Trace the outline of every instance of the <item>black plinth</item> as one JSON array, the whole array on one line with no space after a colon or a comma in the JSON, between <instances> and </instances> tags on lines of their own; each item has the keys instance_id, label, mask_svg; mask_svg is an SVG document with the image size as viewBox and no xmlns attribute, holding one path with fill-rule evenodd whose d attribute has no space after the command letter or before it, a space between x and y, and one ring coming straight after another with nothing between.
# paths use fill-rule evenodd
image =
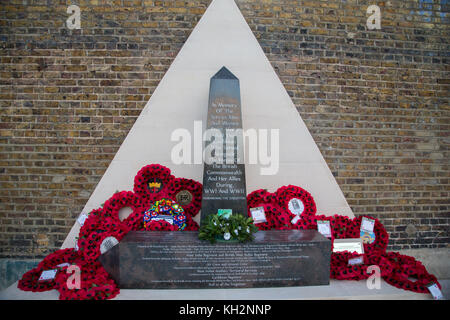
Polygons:
<instances>
[{"instance_id":1,"label":"black plinth","mask_svg":"<svg viewBox=\"0 0 450 320\"><path fill-rule=\"evenodd\" d=\"M143 289L226 288L275 287L329 285L331 242L315 230L272 230L256 232L254 242L242 243L217 243L213 245L198 239L198 232L132 231L117 245L100 257L101 262L110 275L114 278L121 288L136 289Z\"/></svg>"},{"instance_id":2,"label":"black plinth","mask_svg":"<svg viewBox=\"0 0 450 320\"><path fill-rule=\"evenodd\" d=\"M202 215L201 225L208 215L215 214L221 209L232 210L232 214L240 214L247 215L247 199L243 143L242 118L239 79L230 72L227 68L223 67L211 78L207 118L207 131L216 132L210 139L205 142L205 158L203 178L202 204L201 217ZM207 152L209 147L215 152ZM214 135L220 133L219 137Z\"/></svg>"}]
</instances>

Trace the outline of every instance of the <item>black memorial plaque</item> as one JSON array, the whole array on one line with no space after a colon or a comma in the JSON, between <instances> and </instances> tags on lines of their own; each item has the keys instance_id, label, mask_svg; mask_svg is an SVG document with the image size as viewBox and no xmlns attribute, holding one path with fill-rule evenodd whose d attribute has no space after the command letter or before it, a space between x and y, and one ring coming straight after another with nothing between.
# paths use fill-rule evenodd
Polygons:
<instances>
[{"instance_id":1,"label":"black memorial plaque","mask_svg":"<svg viewBox=\"0 0 450 320\"><path fill-rule=\"evenodd\" d=\"M238 243L220 243L212 244L198 239L198 232L193 231L177 232L161 232L132 231L127 234L120 243L101 256L100 260L105 268L122 288L161 289L208 288L242 288L329 285L331 242L315 230L270 230L256 232L254 242Z\"/></svg>"},{"instance_id":2,"label":"black memorial plaque","mask_svg":"<svg viewBox=\"0 0 450 320\"><path fill-rule=\"evenodd\" d=\"M206 130L211 133L205 145L205 158L203 178L202 210L202 222L207 215L218 213L218 209L231 209L232 213L247 214L245 171L243 147L242 121L239 80L227 68L223 67L210 79L210 86L208 112Z\"/></svg>"}]
</instances>

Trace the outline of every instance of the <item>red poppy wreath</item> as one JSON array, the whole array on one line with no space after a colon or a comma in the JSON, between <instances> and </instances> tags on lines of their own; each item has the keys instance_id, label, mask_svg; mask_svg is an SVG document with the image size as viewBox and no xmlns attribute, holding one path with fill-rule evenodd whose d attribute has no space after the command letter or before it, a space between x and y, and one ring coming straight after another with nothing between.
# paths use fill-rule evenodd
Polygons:
<instances>
[{"instance_id":1,"label":"red poppy wreath","mask_svg":"<svg viewBox=\"0 0 450 320\"><path fill-rule=\"evenodd\" d=\"M50 254L46 257L34 268L24 274L18 283L18 288L24 291L41 292L51 290L56 288L56 283L54 278L44 280L40 280L42 273L49 270L56 270L56 275L67 267L67 264L71 264L79 258L79 253L72 248L67 249L60 249Z\"/></svg>"},{"instance_id":2,"label":"red poppy wreath","mask_svg":"<svg viewBox=\"0 0 450 320\"><path fill-rule=\"evenodd\" d=\"M133 191L140 196L143 200L145 205L149 205L153 202L160 199L168 196L168 184L175 178L172 174L170 169L164 166L157 164L152 164L143 167L139 171L135 177L134 182L134 187Z\"/></svg>"}]
</instances>

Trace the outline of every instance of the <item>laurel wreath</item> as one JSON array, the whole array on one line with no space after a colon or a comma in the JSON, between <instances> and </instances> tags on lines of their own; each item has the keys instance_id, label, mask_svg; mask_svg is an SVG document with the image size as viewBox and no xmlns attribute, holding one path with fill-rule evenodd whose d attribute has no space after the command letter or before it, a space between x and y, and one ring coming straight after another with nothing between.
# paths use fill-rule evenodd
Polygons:
<instances>
[{"instance_id":1,"label":"laurel wreath","mask_svg":"<svg viewBox=\"0 0 450 320\"><path fill-rule=\"evenodd\" d=\"M223 215L213 214L206 217L199 230L199 239L203 240L207 240L211 243L215 243L218 241L230 241L232 242L237 241L241 242L252 241L254 237L253 234L259 230L253 223L253 219L236 213L227 218Z\"/></svg>"}]
</instances>

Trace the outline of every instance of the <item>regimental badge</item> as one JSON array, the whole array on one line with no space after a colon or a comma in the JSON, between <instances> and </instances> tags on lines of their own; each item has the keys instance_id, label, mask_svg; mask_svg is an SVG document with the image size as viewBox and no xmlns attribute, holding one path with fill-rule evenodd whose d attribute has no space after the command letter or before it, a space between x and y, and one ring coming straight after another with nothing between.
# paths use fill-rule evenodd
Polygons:
<instances>
[{"instance_id":1,"label":"regimental badge","mask_svg":"<svg viewBox=\"0 0 450 320\"><path fill-rule=\"evenodd\" d=\"M176 200L180 205L184 206L188 205L192 202L193 196L188 190L180 190L176 195Z\"/></svg>"},{"instance_id":2,"label":"regimental badge","mask_svg":"<svg viewBox=\"0 0 450 320\"><path fill-rule=\"evenodd\" d=\"M151 178L148 182L147 184L148 188L151 193L158 193L162 188L162 183L160 179L158 178Z\"/></svg>"}]
</instances>

